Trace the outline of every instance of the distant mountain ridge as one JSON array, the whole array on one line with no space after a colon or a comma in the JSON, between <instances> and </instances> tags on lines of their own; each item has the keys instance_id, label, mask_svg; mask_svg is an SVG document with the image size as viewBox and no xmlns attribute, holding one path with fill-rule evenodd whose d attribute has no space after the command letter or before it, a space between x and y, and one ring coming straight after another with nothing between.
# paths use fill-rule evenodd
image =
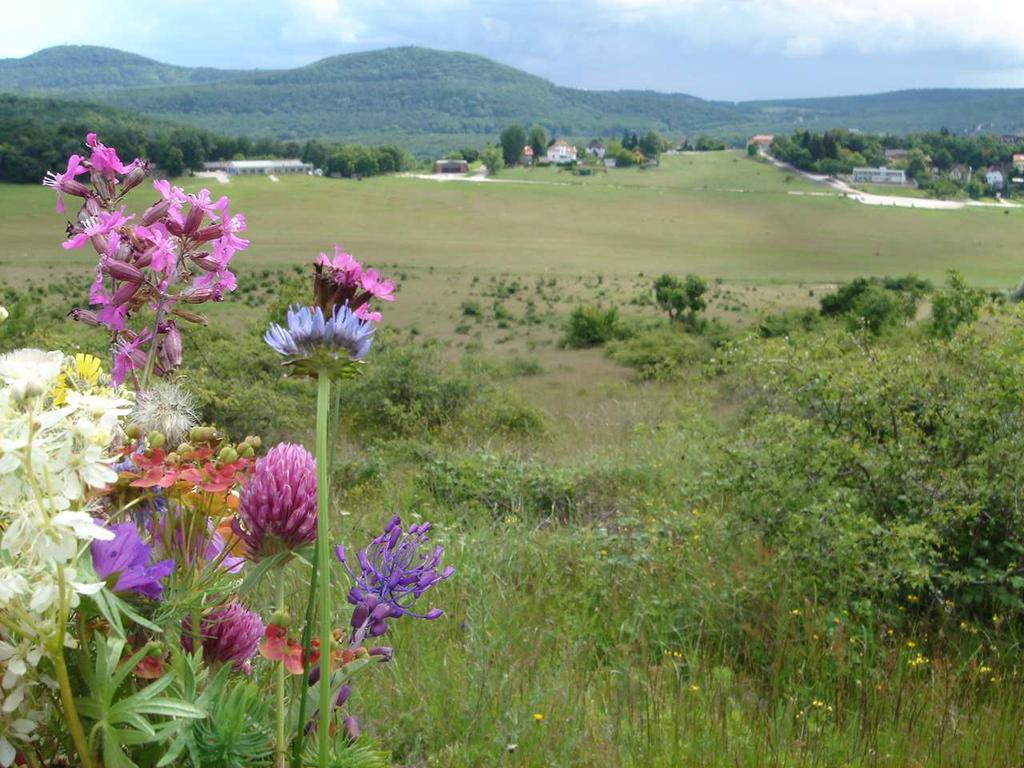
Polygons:
<instances>
[{"instance_id":1,"label":"distant mountain ridge","mask_svg":"<svg viewBox=\"0 0 1024 768\"><path fill-rule=\"evenodd\" d=\"M639 90L593 91L565 87L475 54L406 47L332 56L302 67L276 70L227 70L173 66L114 49L90 46L62 46L43 50L20 59L0 59L0 92L68 97L104 103L231 134L296 139L319 137L341 140L399 141L416 150L492 140L507 123L541 123L550 133L574 137L615 135L652 128L673 136L707 133L735 139L754 133L844 127L875 131L903 132L947 127L954 131L1016 132L1024 129L1024 90L917 90L865 96L742 102L711 101L688 95Z\"/></svg>"}]
</instances>

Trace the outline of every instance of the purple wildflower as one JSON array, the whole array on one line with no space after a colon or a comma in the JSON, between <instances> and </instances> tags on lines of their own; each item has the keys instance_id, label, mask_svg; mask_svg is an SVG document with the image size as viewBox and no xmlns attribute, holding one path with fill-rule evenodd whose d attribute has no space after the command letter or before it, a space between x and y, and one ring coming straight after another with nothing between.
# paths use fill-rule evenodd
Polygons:
<instances>
[{"instance_id":1,"label":"purple wildflower","mask_svg":"<svg viewBox=\"0 0 1024 768\"><path fill-rule=\"evenodd\" d=\"M169 559L150 565L151 547L142 542L134 523L123 523L108 529L114 533L114 539L108 541L94 540L90 546L94 569L99 577L106 580L114 579L112 590L116 592L134 592L153 599L160 599L163 587L159 581L173 571L173 561Z\"/></svg>"},{"instance_id":2,"label":"purple wildflower","mask_svg":"<svg viewBox=\"0 0 1024 768\"><path fill-rule=\"evenodd\" d=\"M232 525L233 529L245 543L251 556L255 558L269 555L282 549L293 550L315 540L317 520L316 483L316 465L313 456L301 445L282 443L272 448L264 457L257 460L252 476L241 489L238 514Z\"/></svg>"},{"instance_id":3,"label":"purple wildflower","mask_svg":"<svg viewBox=\"0 0 1024 768\"><path fill-rule=\"evenodd\" d=\"M249 611L237 602L232 602L215 609L200 620L200 638L204 656L207 661L231 663L240 671L248 672L250 668L249 661L256 652L259 643L265 632L264 624L256 613ZM182 623L181 643L187 652L193 652L191 617L186 616Z\"/></svg>"},{"instance_id":4,"label":"purple wildflower","mask_svg":"<svg viewBox=\"0 0 1024 768\"><path fill-rule=\"evenodd\" d=\"M62 173L47 172L42 184L53 189L57 195L56 212L64 213L64 206L63 195L68 194L80 197L88 197L90 193L89 189L83 184L74 178L79 175L87 172L88 168L82 165L82 157L73 153L68 160L66 170Z\"/></svg>"},{"instance_id":5,"label":"purple wildflower","mask_svg":"<svg viewBox=\"0 0 1024 768\"><path fill-rule=\"evenodd\" d=\"M347 599L355 606L352 619L353 630L357 633L365 628L370 636L383 635L387 628L386 619L406 615L416 618L435 619L444 614L440 609L432 609L423 614L413 613L412 608L417 599L438 582L445 580L455 572L451 565L438 572L443 549L439 544L429 552L420 552L420 547L427 543L431 523L414 524L404 531L399 517L395 516L389 521L382 534L373 540L368 548L356 552L357 572L351 568L344 547L336 547L336 555L354 582Z\"/></svg>"},{"instance_id":6,"label":"purple wildflower","mask_svg":"<svg viewBox=\"0 0 1024 768\"><path fill-rule=\"evenodd\" d=\"M361 320L346 306L337 307L326 320L320 307L311 308L295 306L288 310L286 328L273 323L263 336L266 343L282 356L301 359L312 356L321 351L332 353L339 351L347 353L347 358L352 361L361 360L369 351L374 330L370 322Z\"/></svg>"}]
</instances>

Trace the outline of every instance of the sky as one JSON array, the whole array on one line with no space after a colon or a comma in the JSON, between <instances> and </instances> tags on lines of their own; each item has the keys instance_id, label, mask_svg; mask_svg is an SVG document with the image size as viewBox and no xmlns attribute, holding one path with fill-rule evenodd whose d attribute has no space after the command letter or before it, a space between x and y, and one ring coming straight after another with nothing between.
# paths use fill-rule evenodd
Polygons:
<instances>
[{"instance_id":1,"label":"sky","mask_svg":"<svg viewBox=\"0 0 1024 768\"><path fill-rule=\"evenodd\" d=\"M32 3L7 2L0 31L0 57L21 57L54 44L87 44L114 47L177 65L268 69L300 66L330 55L408 44L480 54L567 86L594 89L638 88L687 93L718 101L839 95L931 87L1024 87L1024 0L544 0L105 0L99 4L70 0L38 0Z\"/></svg>"}]
</instances>

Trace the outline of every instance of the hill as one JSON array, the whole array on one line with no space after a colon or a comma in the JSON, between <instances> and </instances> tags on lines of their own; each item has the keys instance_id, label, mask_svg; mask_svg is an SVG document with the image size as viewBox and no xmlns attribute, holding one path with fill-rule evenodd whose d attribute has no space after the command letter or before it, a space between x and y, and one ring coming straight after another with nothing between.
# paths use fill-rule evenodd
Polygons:
<instances>
[{"instance_id":1,"label":"hill","mask_svg":"<svg viewBox=\"0 0 1024 768\"><path fill-rule=\"evenodd\" d=\"M408 47L333 56L299 68L280 70L222 70L173 66L113 49L85 46L63 46L40 51L22 59L0 59L0 91L24 94L63 95L112 105L231 134L292 139L313 137L371 142L395 141L423 154L492 139L507 123L542 123L550 133L578 138L652 129L674 136L708 133L736 140L755 132L837 127L896 132L935 129L944 126L958 132L981 130L1008 132L1024 127L1024 90L932 90L820 99L776 100L734 103L651 91L591 91L565 87L477 55Z\"/></svg>"}]
</instances>

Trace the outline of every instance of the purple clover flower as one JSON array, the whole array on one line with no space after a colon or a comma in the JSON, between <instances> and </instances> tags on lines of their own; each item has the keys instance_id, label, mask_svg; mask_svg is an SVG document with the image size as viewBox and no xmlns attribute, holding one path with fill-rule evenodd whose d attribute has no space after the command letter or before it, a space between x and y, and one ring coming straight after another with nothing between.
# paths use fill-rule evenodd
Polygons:
<instances>
[{"instance_id":1,"label":"purple clover flower","mask_svg":"<svg viewBox=\"0 0 1024 768\"><path fill-rule=\"evenodd\" d=\"M427 543L431 523L415 524L403 531L400 516L394 516L387 524L382 534L373 540L367 548L356 552L355 563L359 570L353 570L343 546L336 547L336 556L344 566L354 584L348 595L349 602L355 606L351 624L355 633L367 631L370 636L381 636L387 629L386 619L406 615L416 618L432 620L444 615L440 609L431 609L421 615L411 610L418 598L437 583L447 579L454 573L454 568L450 566L438 571L444 549L439 545L429 552L421 552L420 548Z\"/></svg>"},{"instance_id":2,"label":"purple clover flower","mask_svg":"<svg viewBox=\"0 0 1024 768\"><path fill-rule=\"evenodd\" d=\"M313 456L301 445L282 443L277 445L257 461L252 476L241 489L238 513L232 524L233 530L245 543L250 555L255 558L269 555L282 549L293 550L315 540L317 523L316 478L316 465Z\"/></svg>"},{"instance_id":3,"label":"purple clover flower","mask_svg":"<svg viewBox=\"0 0 1024 768\"><path fill-rule=\"evenodd\" d=\"M293 358L308 358L322 352L333 353L346 352L348 361L357 361L365 357L371 346L374 329L370 321L362 320L346 306L338 306L326 319L320 307L315 308L294 306L287 311L286 327L273 323L263 336L266 343L282 356Z\"/></svg>"},{"instance_id":4,"label":"purple clover flower","mask_svg":"<svg viewBox=\"0 0 1024 768\"><path fill-rule=\"evenodd\" d=\"M150 565L151 547L143 543L139 536L137 527L132 523L123 523L109 528L114 534L114 539L108 541L94 540L90 546L94 570L101 579L115 579L112 590L116 592L133 592L156 600L161 598L163 587L159 580L172 573L174 563L169 559Z\"/></svg>"},{"instance_id":5,"label":"purple clover flower","mask_svg":"<svg viewBox=\"0 0 1024 768\"><path fill-rule=\"evenodd\" d=\"M265 627L259 616L236 602L232 602L215 609L200 620L200 639L205 659L210 662L232 663L236 669L247 673L250 669L250 659L255 655L259 642L265 634ZM192 626L190 617L186 616L182 623L181 643L187 652L193 652Z\"/></svg>"}]
</instances>

